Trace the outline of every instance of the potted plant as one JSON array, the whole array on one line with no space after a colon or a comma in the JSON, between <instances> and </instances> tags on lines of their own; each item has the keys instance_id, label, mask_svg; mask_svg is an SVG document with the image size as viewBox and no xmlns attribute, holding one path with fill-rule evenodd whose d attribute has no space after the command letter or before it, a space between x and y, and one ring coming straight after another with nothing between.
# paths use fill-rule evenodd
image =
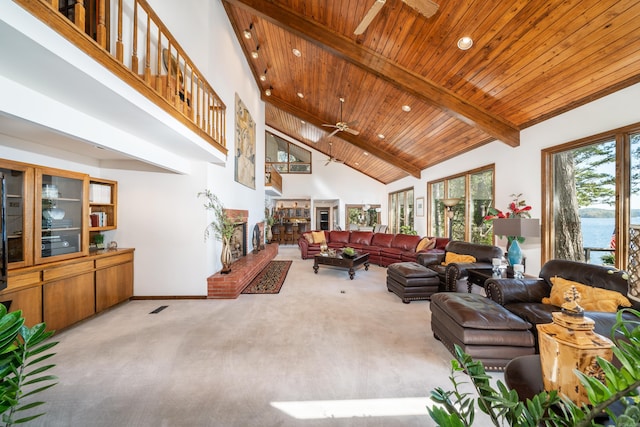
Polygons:
<instances>
[{"instance_id":1,"label":"potted plant","mask_svg":"<svg viewBox=\"0 0 640 427\"><path fill-rule=\"evenodd\" d=\"M221 261L223 267L221 273L226 274L231 271L232 254L231 253L231 239L235 230L235 219L229 217L226 212L224 206L217 196L208 190L198 193L198 197L204 197L206 200L204 204L205 209L213 212L214 218L212 222L205 228L205 240L213 234L214 237L222 242Z\"/></svg>"},{"instance_id":2,"label":"potted plant","mask_svg":"<svg viewBox=\"0 0 640 427\"><path fill-rule=\"evenodd\" d=\"M273 236L272 231L272 227L275 223L275 219L271 212L271 210L268 205L265 204L265 239L267 243L271 243Z\"/></svg>"},{"instance_id":3,"label":"potted plant","mask_svg":"<svg viewBox=\"0 0 640 427\"><path fill-rule=\"evenodd\" d=\"M8 313L4 305L0 304L0 413L3 426L9 426L20 423L24 423L44 415L44 412L33 415L29 415L23 412L42 405L46 402L34 401L23 405L22 398L33 395L48 389L56 384L57 376L44 374L56 365L40 363L55 355L55 353L43 354L58 343L46 340L53 335L53 331L46 331L46 323L41 323L29 328L23 324L25 320L20 310Z\"/></svg>"}]
</instances>

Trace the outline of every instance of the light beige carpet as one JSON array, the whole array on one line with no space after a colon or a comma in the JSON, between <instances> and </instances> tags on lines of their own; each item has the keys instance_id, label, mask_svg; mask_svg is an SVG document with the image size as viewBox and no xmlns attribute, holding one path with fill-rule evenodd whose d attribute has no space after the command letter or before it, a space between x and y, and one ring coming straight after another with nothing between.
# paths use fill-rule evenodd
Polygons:
<instances>
[{"instance_id":1,"label":"light beige carpet","mask_svg":"<svg viewBox=\"0 0 640 427\"><path fill-rule=\"evenodd\" d=\"M59 384L38 397L47 401L46 416L28 425L60 426L434 426L426 411L430 389L439 386L451 389L448 378L451 355L431 334L429 301L418 301L404 305L399 298L385 289L386 268L372 265L368 271L358 270L354 280L349 280L347 271L321 266L317 275L312 272L313 260L301 260L296 246L281 246L277 259L294 259L280 294L242 295L236 300L201 300L131 301L59 333L55 373L60 379ZM169 306L156 314L149 314L161 305Z\"/></svg>"}]
</instances>

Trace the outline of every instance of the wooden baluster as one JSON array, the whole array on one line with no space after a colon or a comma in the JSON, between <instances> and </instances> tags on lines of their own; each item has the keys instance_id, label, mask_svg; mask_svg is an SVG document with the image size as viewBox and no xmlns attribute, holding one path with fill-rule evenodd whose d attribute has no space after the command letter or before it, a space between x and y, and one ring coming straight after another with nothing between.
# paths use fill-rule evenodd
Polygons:
<instances>
[{"instance_id":1,"label":"wooden baluster","mask_svg":"<svg viewBox=\"0 0 640 427\"><path fill-rule=\"evenodd\" d=\"M202 90L200 81L198 81L198 87L197 94L196 94L198 102L197 101L196 119L196 123L198 127L202 128Z\"/></svg>"},{"instance_id":2,"label":"wooden baluster","mask_svg":"<svg viewBox=\"0 0 640 427\"><path fill-rule=\"evenodd\" d=\"M106 15L105 6L106 0L98 0L97 3L98 12L97 35L97 42L103 49L108 50L107 48L106 25Z\"/></svg>"},{"instance_id":3,"label":"wooden baluster","mask_svg":"<svg viewBox=\"0 0 640 427\"><path fill-rule=\"evenodd\" d=\"M166 50L166 63L167 73L165 93L164 97L169 101L172 101L171 96L172 91L171 88L172 69L171 64L171 40L168 40L168 44Z\"/></svg>"},{"instance_id":4,"label":"wooden baluster","mask_svg":"<svg viewBox=\"0 0 640 427\"><path fill-rule=\"evenodd\" d=\"M151 53L150 48L151 48L150 29L151 23L149 14L147 14L147 20L146 43L145 62L144 75L144 79L147 85L151 86L151 79L150 58Z\"/></svg>"},{"instance_id":5,"label":"wooden baluster","mask_svg":"<svg viewBox=\"0 0 640 427\"><path fill-rule=\"evenodd\" d=\"M176 53L175 68L176 78L174 92L174 105L182 113L182 107L181 109L182 104L179 96L180 90L182 83L180 79L181 73L179 65L179 52L176 48ZM170 63L174 63L172 58L170 55Z\"/></svg>"},{"instance_id":6,"label":"wooden baluster","mask_svg":"<svg viewBox=\"0 0 640 427\"><path fill-rule=\"evenodd\" d=\"M122 0L118 0L117 26L117 30L116 53L116 59L121 63L123 63L123 53L122 30L122 21L123 13Z\"/></svg>"},{"instance_id":7,"label":"wooden baluster","mask_svg":"<svg viewBox=\"0 0 640 427\"><path fill-rule=\"evenodd\" d=\"M58 10L59 10L59 0L51 0L50 3L53 9Z\"/></svg>"},{"instance_id":8,"label":"wooden baluster","mask_svg":"<svg viewBox=\"0 0 640 427\"><path fill-rule=\"evenodd\" d=\"M191 108L190 113L190 120L195 121L194 100L195 85L194 72L193 67L191 70L191 78L190 99L190 103L189 107Z\"/></svg>"},{"instance_id":9,"label":"wooden baluster","mask_svg":"<svg viewBox=\"0 0 640 427\"><path fill-rule=\"evenodd\" d=\"M134 0L134 5L133 28L133 35L132 56L131 70L137 75L139 75L139 63L137 54L138 34L138 4L137 0Z\"/></svg>"},{"instance_id":10,"label":"wooden baluster","mask_svg":"<svg viewBox=\"0 0 640 427\"><path fill-rule=\"evenodd\" d=\"M156 83L155 88L158 93L162 93L162 85L160 76L162 75L161 70L162 64L161 66L162 43L162 34L159 26L158 29L158 34L157 41L158 39L157 54L156 77Z\"/></svg>"},{"instance_id":11,"label":"wooden baluster","mask_svg":"<svg viewBox=\"0 0 640 427\"><path fill-rule=\"evenodd\" d=\"M84 0L77 0L74 6L75 25L84 32L85 30L85 13Z\"/></svg>"}]
</instances>

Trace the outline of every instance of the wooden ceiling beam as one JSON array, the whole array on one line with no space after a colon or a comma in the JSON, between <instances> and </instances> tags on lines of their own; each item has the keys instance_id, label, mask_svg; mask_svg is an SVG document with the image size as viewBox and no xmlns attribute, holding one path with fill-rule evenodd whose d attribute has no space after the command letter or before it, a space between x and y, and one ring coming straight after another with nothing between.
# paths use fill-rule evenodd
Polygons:
<instances>
[{"instance_id":1,"label":"wooden ceiling beam","mask_svg":"<svg viewBox=\"0 0 640 427\"><path fill-rule=\"evenodd\" d=\"M290 10L268 1L258 0L224 0L225 2L241 7L262 18L330 52L380 78L444 111L463 122L480 129L492 137L514 147L520 145L520 131L516 126L461 98L452 92L370 50L320 24Z\"/></svg>"},{"instance_id":2,"label":"wooden ceiling beam","mask_svg":"<svg viewBox=\"0 0 640 427\"><path fill-rule=\"evenodd\" d=\"M340 132L335 136L345 141L396 167L417 178L421 178L421 172L420 168L397 157L383 150L369 144L355 136L345 132ZM272 95L271 97L263 97L263 101L267 102L278 108L291 114L319 128L321 128L324 121L317 117Z\"/></svg>"}]
</instances>

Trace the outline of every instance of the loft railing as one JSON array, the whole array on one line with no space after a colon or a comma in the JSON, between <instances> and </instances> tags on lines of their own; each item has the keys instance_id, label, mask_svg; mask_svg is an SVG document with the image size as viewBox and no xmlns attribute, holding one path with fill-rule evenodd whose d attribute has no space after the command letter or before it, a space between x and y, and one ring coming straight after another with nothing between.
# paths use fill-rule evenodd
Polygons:
<instances>
[{"instance_id":1,"label":"loft railing","mask_svg":"<svg viewBox=\"0 0 640 427\"><path fill-rule=\"evenodd\" d=\"M197 133L211 144L226 154L225 120L226 106L203 76L183 49L145 0L13 0L22 6L135 88Z\"/></svg>"},{"instance_id":2,"label":"loft railing","mask_svg":"<svg viewBox=\"0 0 640 427\"><path fill-rule=\"evenodd\" d=\"M282 177L280 173L270 164L268 164L265 169L266 169L265 176L265 190L272 189L278 193L282 195Z\"/></svg>"}]
</instances>

